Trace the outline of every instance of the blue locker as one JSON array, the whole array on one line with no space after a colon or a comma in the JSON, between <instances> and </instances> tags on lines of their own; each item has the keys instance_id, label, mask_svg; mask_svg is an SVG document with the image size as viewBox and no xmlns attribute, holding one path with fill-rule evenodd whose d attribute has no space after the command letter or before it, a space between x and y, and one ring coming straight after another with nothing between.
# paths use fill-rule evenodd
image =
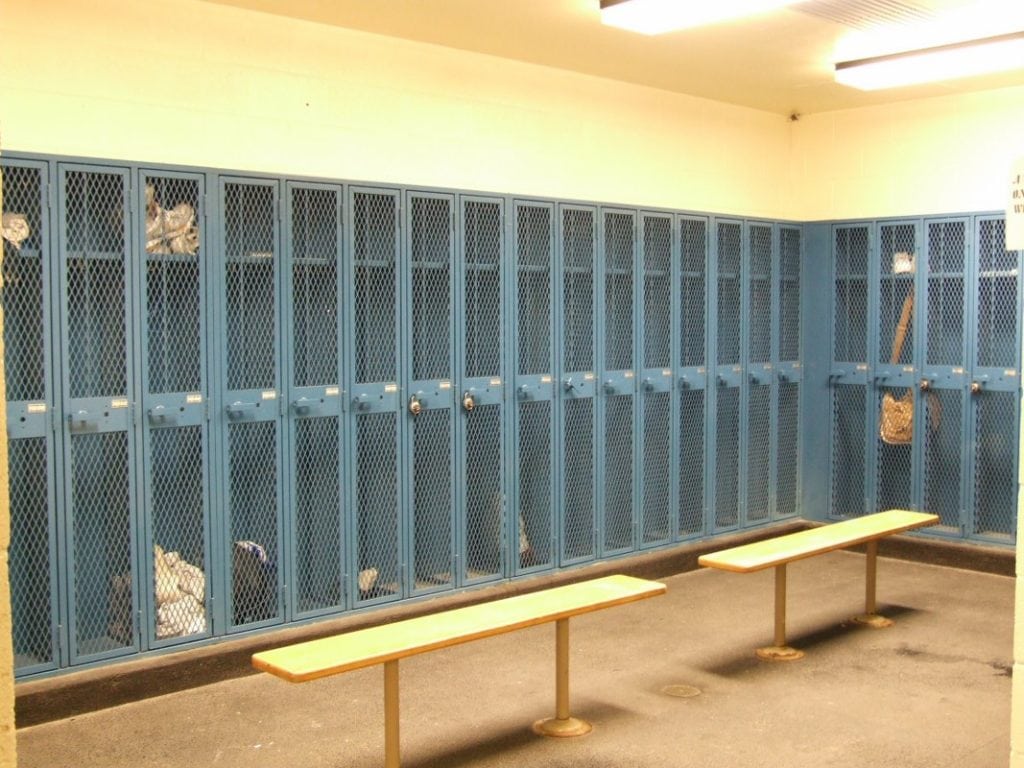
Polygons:
<instances>
[{"instance_id":1,"label":"blue locker","mask_svg":"<svg viewBox=\"0 0 1024 768\"><path fill-rule=\"evenodd\" d=\"M715 386L709 408L713 418L713 430L708 443L713 459L713 532L732 530L742 525L740 490L743 363L743 322L745 302L743 287L743 223L735 220L715 219L715 301L713 313L717 321L714 326Z\"/></svg>"},{"instance_id":2,"label":"blue locker","mask_svg":"<svg viewBox=\"0 0 1024 768\"><path fill-rule=\"evenodd\" d=\"M800 226L780 225L776 229L778 236L777 325L775 361L777 388L773 412L775 417L774 468L772 487L774 492L773 519L783 519L797 515L800 511L802 432L802 392L803 370L801 307L803 232Z\"/></svg>"},{"instance_id":3,"label":"blue locker","mask_svg":"<svg viewBox=\"0 0 1024 768\"><path fill-rule=\"evenodd\" d=\"M773 318L775 311L776 262L774 229L770 223L750 222L745 225L747 250L747 274L745 282L746 317L748 322L744 343L743 413L744 417L741 442L741 466L745 469L741 504L747 524L764 522L772 518L771 498L773 439L773 389L775 384L773 338Z\"/></svg>"}]
</instances>

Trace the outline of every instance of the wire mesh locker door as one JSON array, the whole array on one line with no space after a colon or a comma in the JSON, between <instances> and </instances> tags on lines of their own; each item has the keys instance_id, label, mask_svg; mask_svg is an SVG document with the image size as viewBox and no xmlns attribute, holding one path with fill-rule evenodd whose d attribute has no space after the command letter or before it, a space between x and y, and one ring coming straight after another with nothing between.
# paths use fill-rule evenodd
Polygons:
<instances>
[{"instance_id":1,"label":"wire mesh locker door","mask_svg":"<svg viewBox=\"0 0 1024 768\"><path fill-rule=\"evenodd\" d=\"M15 673L20 676L50 670L59 665L58 617L54 431L50 428L53 378L49 347L52 336L50 307L52 279L49 252L49 208L46 201L47 169L44 164L3 160L3 282L4 352L10 516L9 572Z\"/></svg>"},{"instance_id":2,"label":"wire mesh locker door","mask_svg":"<svg viewBox=\"0 0 1024 768\"><path fill-rule=\"evenodd\" d=\"M680 251L680 265L678 287L678 408L679 482L678 533L682 538L700 535L707 529L706 477L707 441L706 435L707 331L707 268L710 232L707 219L681 216L678 220Z\"/></svg>"},{"instance_id":3,"label":"wire mesh locker door","mask_svg":"<svg viewBox=\"0 0 1024 768\"><path fill-rule=\"evenodd\" d=\"M277 225L278 188L276 182L241 179L221 179L221 209L223 213L223 308L224 326L218 358L224 362L223 410L220 415L226 483L227 533L225 547L230 570L228 582L228 626L233 629L269 625L283 619L281 552L281 415L277 301L279 242Z\"/></svg>"},{"instance_id":4,"label":"wire mesh locker door","mask_svg":"<svg viewBox=\"0 0 1024 768\"><path fill-rule=\"evenodd\" d=\"M673 217L666 214L642 213L641 219L642 268L643 272L641 308L642 362L640 369L640 447L641 467L639 508L641 545L654 545L667 543L675 537L673 509L677 506L677 478L673 468L678 466L676 447L672 384L673 380Z\"/></svg>"},{"instance_id":5,"label":"wire mesh locker door","mask_svg":"<svg viewBox=\"0 0 1024 768\"><path fill-rule=\"evenodd\" d=\"M776 416L774 474L774 506L773 517L777 519L795 516L798 512L801 464L800 455L802 365L801 360L801 310L802 228L794 226L779 225L778 230L778 327L775 350L777 388L775 412Z\"/></svg>"},{"instance_id":6,"label":"wire mesh locker door","mask_svg":"<svg viewBox=\"0 0 1024 768\"><path fill-rule=\"evenodd\" d=\"M867 224L837 226L833 230L832 268L833 278L832 358L829 379L831 399L830 450L830 518L858 517L865 514L867 502L867 440L874 440L873 419L868 416L868 298L871 231Z\"/></svg>"},{"instance_id":7,"label":"wire mesh locker door","mask_svg":"<svg viewBox=\"0 0 1024 768\"><path fill-rule=\"evenodd\" d=\"M342 609L345 605L342 456L347 455L341 443L341 342L339 288L342 233L341 218L342 194L340 187L289 182L286 187L285 237L290 258L286 272L286 336L290 341L288 360L288 465L291 563L292 616L308 617Z\"/></svg>"},{"instance_id":8,"label":"wire mesh locker door","mask_svg":"<svg viewBox=\"0 0 1024 768\"><path fill-rule=\"evenodd\" d=\"M773 435L773 382L774 378L772 340L775 283L773 247L773 228L771 224L749 223L746 228L749 264L746 292L748 326L746 334L745 357L746 378L743 389L743 405L744 423L742 428L741 453L745 480L741 503L747 523L765 522L772 517L771 498Z\"/></svg>"},{"instance_id":9,"label":"wire mesh locker door","mask_svg":"<svg viewBox=\"0 0 1024 768\"><path fill-rule=\"evenodd\" d=\"M1021 308L1020 251L1007 251L1005 244L1005 220L1001 217L979 217L976 221L976 278L974 316L974 347L969 388L971 403L969 425L973 454L971 458L967 534L974 538L1004 542L1013 540L1016 534L1016 521L1020 384L1020 326Z\"/></svg>"},{"instance_id":10,"label":"wire mesh locker door","mask_svg":"<svg viewBox=\"0 0 1024 768\"><path fill-rule=\"evenodd\" d=\"M454 202L452 196L426 193L408 193L406 200L406 251L409 260L411 300L408 304L412 314L404 319L409 325L409 359L411 366L406 414L409 432L411 503L412 516L411 589L416 593L454 587L454 478L455 474L454 415L454 287L455 281L453 232Z\"/></svg>"},{"instance_id":11,"label":"wire mesh locker door","mask_svg":"<svg viewBox=\"0 0 1024 768\"><path fill-rule=\"evenodd\" d=\"M603 511L603 530L602 553L607 555L635 549L635 442L636 377L635 334L636 298L635 283L636 261L636 213L604 209L602 213L603 275L603 308L601 388L603 396L601 405L602 435L599 453L601 465L602 489L600 507Z\"/></svg>"},{"instance_id":12,"label":"wire mesh locker door","mask_svg":"<svg viewBox=\"0 0 1024 768\"><path fill-rule=\"evenodd\" d=\"M351 477L349 496L355 528L348 550L356 569L356 586L352 591L357 605L394 599L402 595L403 537L399 467L400 446L399 349L399 309L402 305L398 267L400 202L397 192L381 189L349 188L351 277L344 282L349 292L345 305L352 308L347 320L352 340L347 368L351 373L351 404L347 440Z\"/></svg>"},{"instance_id":13,"label":"wire mesh locker door","mask_svg":"<svg viewBox=\"0 0 1024 768\"><path fill-rule=\"evenodd\" d=\"M146 602L144 637L150 647L172 644L210 634L210 585L209 446L206 407L209 388L205 369L207 329L206 295L207 277L206 221L204 214L204 176L142 170L137 188L137 210L144 212L144 223L136 234L134 263L146 266L141 287L142 394L143 483L146 540L142 559Z\"/></svg>"},{"instance_id":14,"label":"wire mesh locker door","mask_svg":"<svg viewBox=\"0 0 1024 768\"><path fill-rule=\"evenodd\" d=\"M517 572L551 567L555 563L554 474L554 338L554 208L551 204L516 201L514 224L516 289L515 300L515 441L515 480L509 514L513 513L515 568Z\"/></svg>"},{"instance_id":15,"label":"wire mesh locker door","mask_svg":"<svg viewBox=\"0 0 1024 768\"><path fill-rule=\"evenodd\" d=\"M743 227L741 222L718 219L715 223L716 243L716 306L715 347L716 355L713 434L714 460L714 528L719 531L740 526L740 465L742 368L741 359L742 322L744 301L742 287Z\"/></svg>"},{"instance_id":16,"label":"wire mesh locker door","mask_svg":"<svg viewBox=\"0 0 1024 768\"><path fill-rule=\"evenodd\" d=\"M103 659L139 649L137 617L141 578L134 555L136 522L133 513L135 495L133 407L134 386L129 337L131 276L127 252L129 240L128 197L131 183L126 170L60 164L58 197L60 226L59 246L62 275L59 313L61 318L64 432L64 496L66 505L70 660L72 664Z\"/></svg>"},{"instance_id":17,"label":"wire mesh locker door","mask_svg":"<svg viewBox=\"0 0 1024 768\"><path fill-rule=\"evenodd\" d=\"M872 512L895 508L914 509L913 484L915 466L912 431L921 420L915 398L917 379L915 339L915 276L917 269L919 232L917 224L911 221L879 224L878 240L879 252L877 345L873 373L875 399L869 416L879 423L874 442L874 498Z\"/></svg>"},{"instance_id":18,"label":"wire mesh locker door","mask_svg":"<svg viewBox=\"0 0 1024 768\"><path fill-rule=\"evenodd\" d=\"M596 210L590 207L562 205L559 209L558 241L561 252L560 340L558 385L560 414L560 479L558 496L562 505L559 529L561 543L560 566L593 559L595 555L596 510L595 489L596 453L595 360L596 338L595 294L596 288Z\"/></svg>"},{"instance_id":19,"label":"wire mesh locker door","mask_svg":"<svg viewBox=\"0 0 1024 768\"><path fill-rule=\"evenodd\" d=\"M503 344L504 335L502 266L503 262L503 202L499 199L460 197L461 303L459 315L462 319L459 401L459 454L462 458L461 474L459 570L462 584L500 577L504 573L507 518L504 476L504 443L505 437Z\"/></svg>"}]
</instances>

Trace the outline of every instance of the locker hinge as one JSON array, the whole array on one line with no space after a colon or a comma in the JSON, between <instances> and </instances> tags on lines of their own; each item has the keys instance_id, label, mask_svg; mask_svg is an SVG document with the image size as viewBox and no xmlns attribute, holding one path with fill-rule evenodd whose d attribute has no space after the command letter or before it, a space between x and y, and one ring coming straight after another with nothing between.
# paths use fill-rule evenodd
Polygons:
<instances>
[{"instance_id":1,"label":"locker hinge","mask_svg":"<svg viewBox=\"0 0 1024 768\"><path fill-rule=\"evenodd\" d=\"M200 205L202 212L204 218L209 218L211 214L211 206L210 197L204 193L201 197Z\"/></svg>"},{"instance_id":2,"label":"locker hinge","mask_svg":"<svg viewBox=\"0 0 1024 768\"><path fill-rule=\"evenodd\" d=\"M55 627L55 637L53 638L53 642L55 650L55 657L58 662L63 658L64 652L63 636L64 634L63 630L64 628L62 624L57 624Z\"/></svg>"},{"instance_id":3,"label":"locker hinge","mask_svg":"<svg viewBox=\"0 0 1024 768\"><path fill-rule=\"evenodd\" d=\"M341 598L343 605L348 605L350 585L351 581L347 573L344 573L341 578Z\"/></svg>"},{"instance_id":4,"label":"locker hinge","mask_svg":"<svg viewBox=\"0 0 1024 768\"><path fill-rule=\"evenodd\" d=\"M129 214L134 214L135 210L135 205L134 188L130 184L127 191L128 193L128 203L127 207Z\"/></svg>"},{"instance_id":5,"label":"locker hinge","mask_svg":"<svg viewBox=\"0 0 1024 768\"><path fill-rule=\"evenodd\" d=\"M288 612L288 589L287 584L282 584L280 589L281 597L281 610L286 616Z\"/></svg>"},{"instance_id":6,"label":"locker hinge","mask_svg":"<svg viewBox=\"0 0 1024 768\"><path fill-rule=\"evenodd\" d=\"M55 201L51 195L51 185L47 182L43 182L42 187L42 194L45 201L48 209L53 209Z\"/></svg>"}]
</instances>

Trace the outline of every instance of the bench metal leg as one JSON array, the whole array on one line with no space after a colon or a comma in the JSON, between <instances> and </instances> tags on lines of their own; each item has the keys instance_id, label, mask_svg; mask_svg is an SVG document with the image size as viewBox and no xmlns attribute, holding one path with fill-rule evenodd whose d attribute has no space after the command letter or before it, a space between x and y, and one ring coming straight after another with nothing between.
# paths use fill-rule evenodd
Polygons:
<instances>
[{"instance_id":1,"label":"bench metal leg","mask_svg":"<svg viewBox=\"0 0 1024 768\"><path fill-rule=\"evenodd\" d=\"M866 548L865 613L854 617L854 622L874 628L886 628L895 624L892 620L878 614L876 602L877 565L878 540L868 541Z\"/></svg>"},{"instance_id":2,"label":"bench metal leg","mask_svg":"<svg viewBox=\"0 0 1024 768\"><path fill-rule=\"evenodd\" d=\"M384 693L385 715L385 768L399 768L400 764L399 713L399 675L398 660L384 661Z\"/></svg>"},{"instance_id":3,"label":"bench metal leg","mask_svg":"<svg viewBox=\"0 0 1024 768\"><path fill-rule=\"evenodd\" d=\"M786 643L786 564L782 564L775 567L775 611L774 646L757 648L756 653L759 658L770 661L790 661L799 659L804 657L804 652L790 647Z\"/></svg>"},{"instance_id":4,"label":"bench metal leg","mask_svg":"<svg viewBox=\"0 0 1024 768\"><path fill-rule=\"evenodd\" d=\"M569 618L556 620L556 717L537 721L533 725L533 731L542 735L562 737L579 736L590 732L592 728L591 724L584 720L570 716L569 701Z\"/></svg>"}]
</instances>

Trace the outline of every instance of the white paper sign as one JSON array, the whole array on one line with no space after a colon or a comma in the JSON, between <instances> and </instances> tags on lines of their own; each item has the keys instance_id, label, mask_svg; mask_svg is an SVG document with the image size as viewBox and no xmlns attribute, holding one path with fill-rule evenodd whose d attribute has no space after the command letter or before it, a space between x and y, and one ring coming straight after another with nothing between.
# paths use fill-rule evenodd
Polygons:
<instances>
[{"instance_id":1,"label":"white paper sign","mask_svg":"<svg viewBox=\"0 0 1024 768\"><path fill-rule=\"evenodd\" d=\"M1014 165L1011 175L1010 195L1007 208L1005 233L1006 239L1006 249L1011 250L1019 250L1024 249L1024 158L1020 158Z\"/></svg>"}]
</instances>

